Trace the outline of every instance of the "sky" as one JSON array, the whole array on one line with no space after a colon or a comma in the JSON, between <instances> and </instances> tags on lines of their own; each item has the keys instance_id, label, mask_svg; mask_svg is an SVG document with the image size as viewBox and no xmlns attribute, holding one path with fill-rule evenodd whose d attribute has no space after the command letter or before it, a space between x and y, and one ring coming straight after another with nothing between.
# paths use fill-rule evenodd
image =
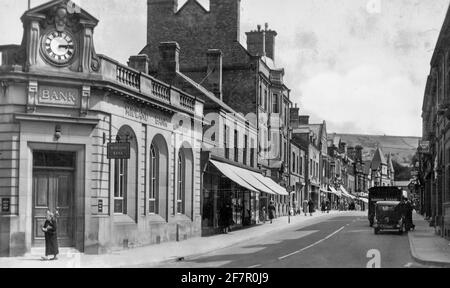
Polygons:
<instances>
[{"instance_id":1,"label":"sky","mask_svg":"<svg viewBox=\"0 0 450 288\"><path fill-rule=\"evenodd\" d=\"M268 23L270 28L278 32L276 43L276 66L286 70L285 83L291 90L291 101L299 106L302 114L311 115L311 122L318 123L327 122L327 132L406 136L421 136L422 126L421 111L426 80L430 70L429 64L450 0L257 0L241 0L241 43L246 46L245 32L255 29L258 24ZM125 63L130 55L136 55L146 44L146 0L73 0L101 21L95 31L95 43L97 52ZM23 31L20 17L27 7L27 0L0 0L0 45L20 43ZM49 1L31 0L33 7ZM208 9L208 0L198 0ZM179 0L179 6L183 5L186 0Z\"/></svg>"}]
</instances>

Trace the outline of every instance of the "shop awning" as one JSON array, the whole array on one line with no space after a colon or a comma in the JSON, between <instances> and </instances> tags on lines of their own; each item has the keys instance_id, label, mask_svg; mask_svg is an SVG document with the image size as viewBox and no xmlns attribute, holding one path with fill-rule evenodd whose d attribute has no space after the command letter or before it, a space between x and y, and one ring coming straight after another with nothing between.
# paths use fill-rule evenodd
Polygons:
<instances>
[{"instance_id":1,"label":"shop awning","mask_svg":"<svg viewBox=\"0 0 450 288\"><path fill-rule=\"evenodd\" d=\"M369 203L369 200L365 198L360 198L358 199L367 204Z\"/></svg>"},{"instance_id":2,"label":"shop awning","mask_svg":"<svg viewBox=\"0 0 450 288\"><path fill-rule=\"evenodd\" d=\"M349 194L343 186L340 186L340 190L341 190L343 196L348 198L355 199L356 199L356 197L351 195L352 194Z\"/></svg>"},{"instance_id":3,"label":"shop awning","mask_svg":"<svg viewBox=\"0 0 450 288\"><path fill-rule=\"evenodd\" d=\"M337 191L334 187L330 186L329 187L330 191L331 189L331 193L336 195L340 197L342 196L342 193Z\"/></svg>"},{"instance_id":4,"label":"shop awning","mask_svg":"<svg viewBox=\"0 0 450 288\"><path fill-rule=\"evenodd\" d=\"M275 194L277 194L264 184L258 180L257 175L261 175L260 174L238 167L232 166L233 171L236 172L237 176L241 178L241 179L249 184L261 192L262 192L274 195Z\"/></svg>"},{"instance_id":5,"label":"shop awning","mask_svg":"<svg viewBox=\"0 0 450 288\"><path fill-rule=\"evenodd\" d=\"M321 192L327 194L331 194L332 192L327 190L321 189L320 190Z\"/></svg>"},{"instance_id":6,"label":"shop awning","mask_svg":"<svg viewBox=\"0 0 450 288\"><path fill-rule=\"evenodd\" d=\"M257 189L252 186L245 181L233 171L237 168L236 167L231 165L219 162L212 160L209 161L222 173L231 180L237 184L251 191L257 192Z\"/></svg>"},{"instance_id":7,"label":"shop awning","mask_svg":"<svg viewBox=\"0 0 450 288\"><path fill-rule=\"evenodd\" d=\"M272 179L268 177L264 177L263 175L255 173L258 180L262 183L268 187L277 194L284 196L288 196L289 194L286 190L286 189L281 186L274 181Z\"/></svg>"}]
</instances>

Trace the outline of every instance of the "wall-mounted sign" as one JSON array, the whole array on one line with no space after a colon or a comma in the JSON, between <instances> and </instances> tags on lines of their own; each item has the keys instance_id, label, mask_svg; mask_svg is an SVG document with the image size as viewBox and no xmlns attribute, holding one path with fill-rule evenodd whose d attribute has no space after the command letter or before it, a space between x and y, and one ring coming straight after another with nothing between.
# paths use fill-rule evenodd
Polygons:
<instances>
[{"instance_id":1,"label":"wall-mounted sign","mask_svg":"<svg viewBox=\"0 0 450 288\"><path fill-rule=\"evenodd\" d=\"M37 104L40 105L61 106L74 107L80 107L80 93L78 89L72 88L58 87L44 86L40 86L39 88Z\"/></svg>"},{"instance_id":2,"label":"wall-mounted sign","mask_svg":"<svg viewBox=\"0 0 450 288\"><path fill-rule=\"evenodd\" d=\"M104 200L100 199L98 201L98 213L103 213L103 201Z\"/></svg>"},{"instance_id":3,"label":"wall-mounted sign","mask_svg":"<svg viewBox=\"0 0 450 288\"><path fill-rule=\"evenodd\" d=\"M129 142L126 142L122 143L108 143L107 146L107 158L110 159L130 159L130 144Z\"/></svg>"},{"instance_id":4,"label":"wall-mounted sign","mask_svg":"<svg viewBox=\"0 0 450 288\"><path fill-rule=\"evenodd\" d=\"M430 141L419 141L419 153L428 154L431 152L430 149Z\"/></svg>"},{"instance_id":5,"label":"wall-mounted sign","mask_svg":"<svg viewBox=\"0 0 450 288\"><path fill-rule=\"evenodd\" d=\"M130 104L125 104L124 111L125 116L132 118L139 121L148 123L148 124L165 128L169 128L172 123L172 118L154 109L146 108L136 107Z\"/></svg>"},{"instance_id":6,"label":"wall-mounted sign","mask_svg":"<svg viewBox=\"0 0 450 288\"><path fill-rule=\"evenodd\" d=\"M1 211L4 213L8 213L10 212L10 208L11 204L10 198L2 198L1 205Z\"/></svg>"}]
</instances>

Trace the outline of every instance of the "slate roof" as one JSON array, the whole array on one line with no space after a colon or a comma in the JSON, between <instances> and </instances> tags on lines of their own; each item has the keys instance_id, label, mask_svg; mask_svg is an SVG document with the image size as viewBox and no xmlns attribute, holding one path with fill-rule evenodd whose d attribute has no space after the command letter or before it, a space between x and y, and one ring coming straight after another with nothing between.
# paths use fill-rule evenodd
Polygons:
<instances>
[{"instance_id":1,"label":"slate roof","mask_svg":"<svg viewBox=\"0 0 450 288\"><path fill-rule=\"evenodd\" d=\"M379 148L377 148L377 149L372 160L371 167L372 170L376 170L377 169L382 165L387 165L387 162L385 157L381 149Z\"/></svg>"}]
</instances>

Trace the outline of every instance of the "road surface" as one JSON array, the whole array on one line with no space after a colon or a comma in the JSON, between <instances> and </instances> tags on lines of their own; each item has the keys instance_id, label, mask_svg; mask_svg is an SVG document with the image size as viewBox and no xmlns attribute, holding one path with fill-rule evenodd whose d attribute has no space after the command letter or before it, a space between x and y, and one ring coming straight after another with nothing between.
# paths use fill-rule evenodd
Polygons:
<instances>
[{"instance_id":1,"label":"road surface","mask_svg":"<svg viewBox=\"0 0 450 288\"><path fill-rule=\"evenodd\" d=\"M163 268L368 268L424 268L424 266L415 262L411 256L408 235L399 235L395 232L382 232L376 236L370 227L366 215L361 213L354 216L338 216L304 227L299 225L271 234L267 234L267 236L203 255L185 259L181 262L167 263L157 267Z\"/></svg>"}]
</instances>

